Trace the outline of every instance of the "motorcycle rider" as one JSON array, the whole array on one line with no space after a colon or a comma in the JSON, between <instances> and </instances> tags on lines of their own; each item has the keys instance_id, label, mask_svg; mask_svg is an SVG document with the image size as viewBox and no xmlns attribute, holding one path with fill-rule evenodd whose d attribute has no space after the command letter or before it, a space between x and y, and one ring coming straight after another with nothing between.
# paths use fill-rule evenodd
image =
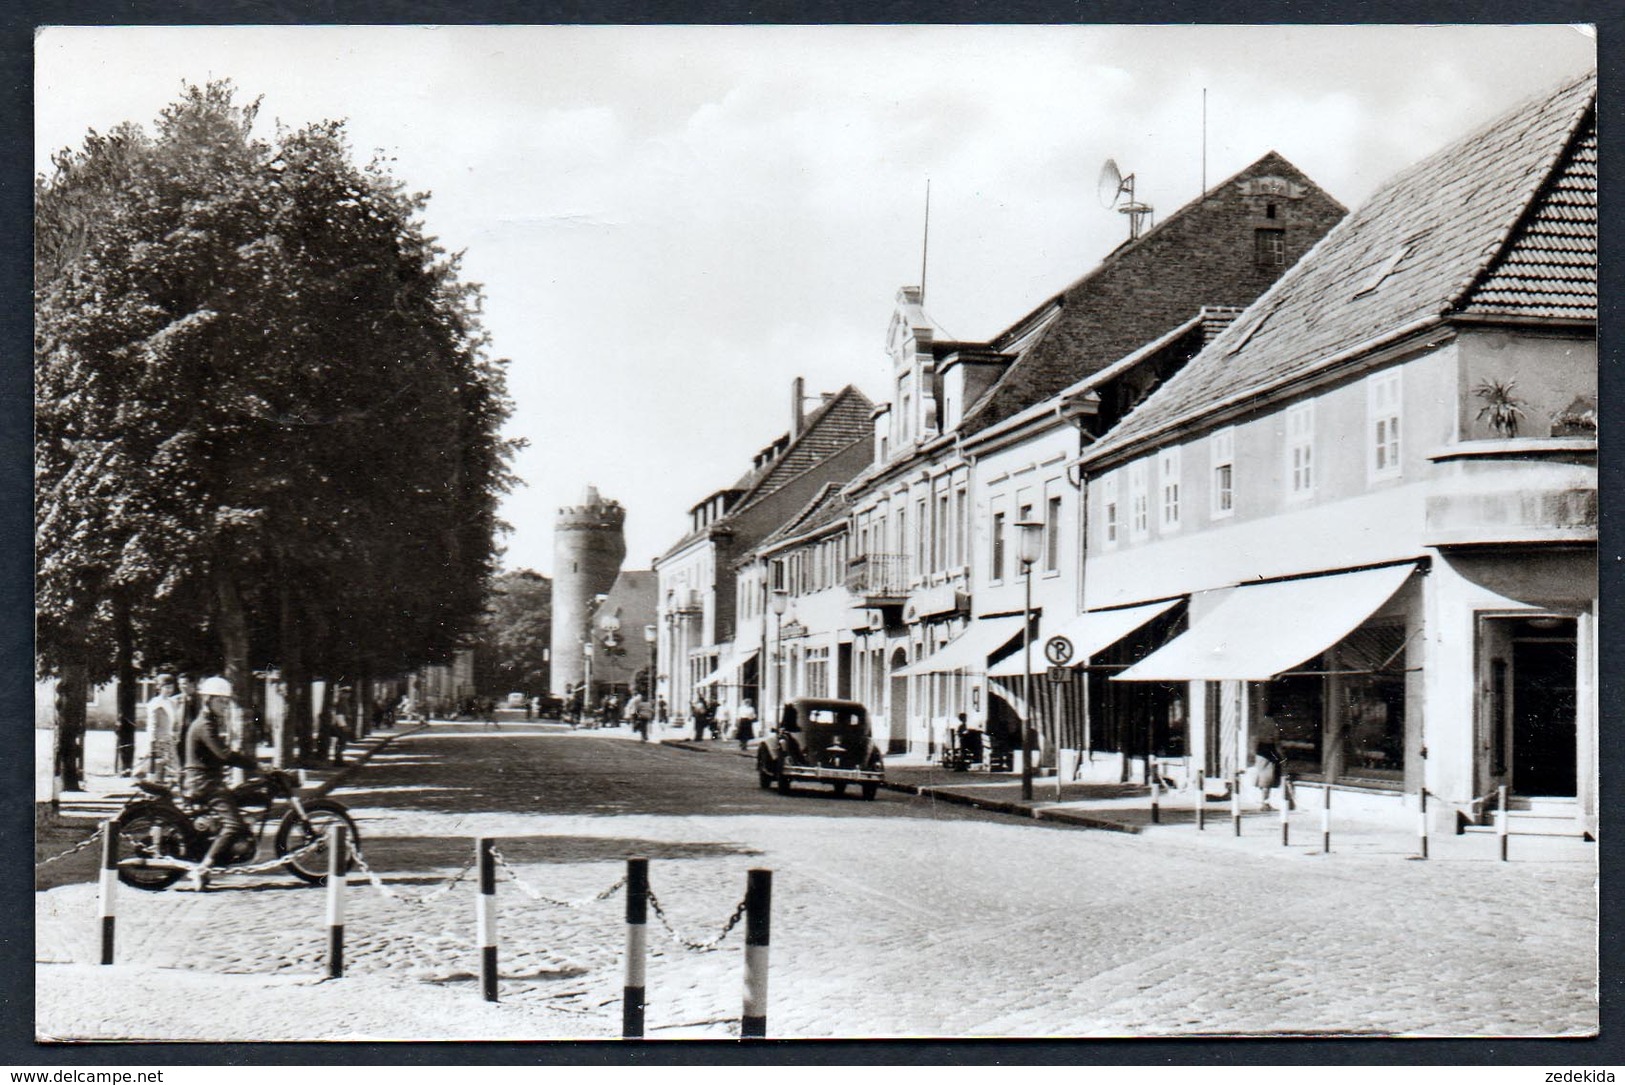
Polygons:
<instances>
[{"instance_id":1,"label":"motorcycle rider","mask_svg":"<svg viewBox=\"0 0 1625 1085\"><path fill-rule=\"evenodd\" d=\"M186 729L182 750L181 792L184 797L209 811L218 821L220 826L193 880L193 888L204 889L207 873L217 856L239 836L247 833L247 827L235 798L225 780L225 768L239 767L252 772L259 767L253 755L231 749L222 736L226 733L233 690L228 679L216 676L204 679L198 687L202 708Z\"/></svg>"}]
</instances>

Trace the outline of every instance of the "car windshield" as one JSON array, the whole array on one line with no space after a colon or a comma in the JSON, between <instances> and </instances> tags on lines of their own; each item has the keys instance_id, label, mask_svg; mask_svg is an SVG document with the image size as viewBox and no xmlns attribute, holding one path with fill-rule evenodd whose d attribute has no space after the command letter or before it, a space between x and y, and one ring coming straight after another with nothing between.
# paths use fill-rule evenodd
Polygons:
<instances>
[{"instance_id":1,"label":"car windshield","mask_svg":"<svg viewBox=\"0 0 1625 1085\"><path fill-rule=\"evenodd\" d=\"M806 722L813 725L848 727L864 725L865 719L861 710L820 707L806 710Z\"/></svg>"}]
</instances>

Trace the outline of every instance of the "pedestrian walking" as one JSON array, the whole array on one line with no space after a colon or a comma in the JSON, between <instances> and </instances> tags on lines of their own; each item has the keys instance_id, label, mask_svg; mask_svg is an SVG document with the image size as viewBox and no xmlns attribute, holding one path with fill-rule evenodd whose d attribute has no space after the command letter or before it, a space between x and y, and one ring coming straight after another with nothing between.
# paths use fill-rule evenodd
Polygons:
<instances>
[{"instance_id":1,"label":"pedestrian walking","mask_svg":"<svg viewBox=\"0 0 1625 1085\"><path fill-rule=\"evenodd\" d=\"M654 715L653 705L640 693L636 693L629 702L627 710L640 741L648 741L650 724Z\"/></svg>"},{"instance_id":2,"label":"pedestrian walking","mask_svg":"<svg viewBox=\"0 0 1625 1085\"><path fill-rule=\"evenodd\" d=\"M712 717L712 736L713 740L724 737L732 737L732 730L733 722L731 710L724 704L716 707Z\"/></svg>"},{"instance_id":3,"label":"pedestrian walking","mask_svg":"<svg viewBox=\"0 0 1625 1085\"><path fill-rule=\"evenodd\" d=\"M742 701L736 716L736 736L739 748L744 751L754 736L754 730L757 714L751 699L747 698Z\"/></svg>"},{"instance_id":4,"label":"pedestrian walking","mask_svg":"<svg viewBox=\"0 0 1625 1085\"><path fill-rule=\"evenodd\" d=\"M694 740L699 741L703 739L708 725L707 717L708 713L707 705L702 695L696 693L691 704L691 716L693 728Z\"/></svg>"},{"instance_id":5,"label":"pedestrian walking","mask_svg":"<svg viewBox=\"0 0 1625 1085\"><path fill-rule=\"evenodd\" d=\"M1255 782L1260 791L1262 808L1266 810L1272 809L1270 801L1270 791L1278 782L1282 757L1279 747L1281 730L1278 721L1266 711L1260 716L1254 733L1255 765Z\"/></svg>"}]
</instances>

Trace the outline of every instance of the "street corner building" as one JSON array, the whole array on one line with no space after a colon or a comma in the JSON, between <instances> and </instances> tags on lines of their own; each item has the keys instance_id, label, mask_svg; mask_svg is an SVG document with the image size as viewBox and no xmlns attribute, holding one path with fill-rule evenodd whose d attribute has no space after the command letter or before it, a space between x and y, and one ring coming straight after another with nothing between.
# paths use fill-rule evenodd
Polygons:
<instances>
[{"instance_id":1,"label":"street corner building","mask_svg":"<svg viewBox=\"0 0 1625 1085\"><path fill-rule=\"evenodd\" d=\"M1089 721L1145 760L1169 759L1209 778L1235 779L1267 743L1296 780L1338 790L1353 807L1414 809L1425 787L1435 830L1488 821L1504 787L1514 816L1557 833L1595 834L1597 815L1597 618L1596 81L1593 73L1515 111L1403 172L1379 190L1189 362L1080 456L1086 496L1086 618L1147 614L1153 621L1090 667Z\"/></svg>"}]
</instances>

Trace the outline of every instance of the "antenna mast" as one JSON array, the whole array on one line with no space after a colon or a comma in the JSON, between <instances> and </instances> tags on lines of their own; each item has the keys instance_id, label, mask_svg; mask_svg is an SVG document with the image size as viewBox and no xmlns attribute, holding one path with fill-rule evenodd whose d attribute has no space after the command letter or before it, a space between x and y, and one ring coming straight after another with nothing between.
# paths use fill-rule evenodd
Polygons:
<instances>
[{"instance_id":1,"label":"antenna mast","mask_svg":"<svg viewBox=\"0 0 1625 1085\"><path fill-rule=\"evenodd\" d=\"M928 176L926 186L925 201L924 232L922 242L922 265L920 277L920 300L923 307L926 295L926 283L929 229L929 212L930 180Z\"/></svg>"},{"instance_id":2,"label":"antenna mast","mask_svg":"<svg viewBox=\"0 0 1625 1085\"><path fill-rule=\"evenodd\" d=\"M1206 162L1207 140L1206 126L1207 118L1207 90L1204 86L1202 90L1202 115L1201 138L1201 162L1202 196L1205 197L1207 191L1206 176Z\"/></svg>"}]
</instances>

